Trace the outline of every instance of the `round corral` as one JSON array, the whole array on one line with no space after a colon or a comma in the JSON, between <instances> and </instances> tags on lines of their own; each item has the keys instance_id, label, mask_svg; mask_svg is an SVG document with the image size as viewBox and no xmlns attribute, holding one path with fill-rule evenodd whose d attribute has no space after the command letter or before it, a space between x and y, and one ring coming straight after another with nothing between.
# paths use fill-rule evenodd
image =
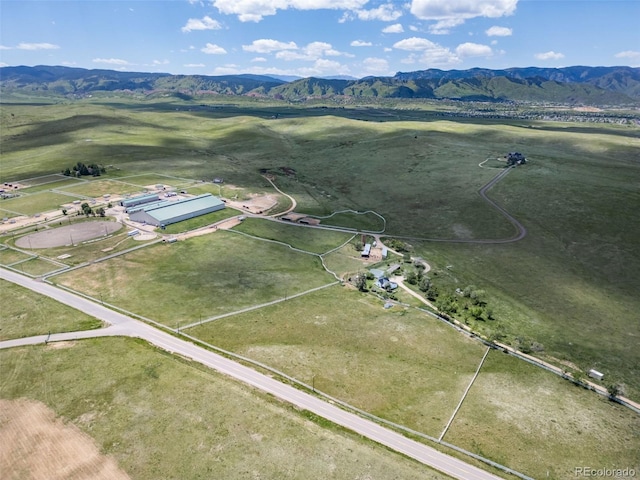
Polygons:
<instances>
[{"instance_id":1,"label":"round corral","mask_svg":"<svg viewBox=\"0 0 640 480\"><path fill-rule=\"evenodd\" d=\"M50 248L63 246L71 244L75 244L109 235L119 230L122 226L120 222L100 221L90 221L54 228L49 228L21 237L16 240L16 246L21 248L34 249Z\"/></svg>"}]
</instances>

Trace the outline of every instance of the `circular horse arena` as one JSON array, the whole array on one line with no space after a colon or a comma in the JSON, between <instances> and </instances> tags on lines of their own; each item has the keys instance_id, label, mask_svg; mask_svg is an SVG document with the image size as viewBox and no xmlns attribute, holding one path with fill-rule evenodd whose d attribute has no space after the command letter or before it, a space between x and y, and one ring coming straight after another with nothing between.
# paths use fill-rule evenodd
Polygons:
<instances>
[{"instance_id":1,"label":"circular horse arena","mask_svg":"<svg viewBox=\"0 0 640 480\"><path fill-rule=\"evenodd\" d=\"M57 247L80 243L86 241L106 236L119 230L122 226L120 222L100 221L91 221L54 228L50 228L24 236L16 240L16 246L29 249L40 249Z\"/></svg>"}]
</instances>

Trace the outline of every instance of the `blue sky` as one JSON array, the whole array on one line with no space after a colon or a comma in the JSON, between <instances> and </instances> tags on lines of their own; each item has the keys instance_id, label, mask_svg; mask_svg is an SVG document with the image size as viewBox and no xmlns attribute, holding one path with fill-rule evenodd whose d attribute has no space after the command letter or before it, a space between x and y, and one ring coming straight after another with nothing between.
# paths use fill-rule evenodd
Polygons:
<instances>
[{"instance_id":1,"label":"blue sky","mask_svg":"<svg viewBox=\"0 0 640 480\"><path fill-rule=\"evenodd\" d=\"M359 77L436 68L447 70L481 67L494 69L531 66L558 67L576 65L605 66L617 65L640 66L640 0L408 0L402 1L356 0L48 0L0 0L0 65L60 65L133 71L215 75L246 73L274 75L321 76L344 75Z\"/></svg>"}]
</instances>

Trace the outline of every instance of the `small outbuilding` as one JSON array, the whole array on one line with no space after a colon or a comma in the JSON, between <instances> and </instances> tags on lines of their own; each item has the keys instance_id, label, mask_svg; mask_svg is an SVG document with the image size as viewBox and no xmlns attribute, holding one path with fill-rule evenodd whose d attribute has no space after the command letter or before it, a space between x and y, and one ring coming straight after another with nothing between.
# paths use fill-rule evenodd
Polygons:
<instances>
[{"instance_id":1,"label":"small outbuilding","mask_svg":"<svg viewBox=\"0 0 640 480\"><path fill-rule=\"evenodd\" d=\"M371 251L372 245L368 243L366 244L365 244L363 249L361 252L361 257L365 258L369 258Z\"/></svg>"},{"instance_id":2,"label":"small outbuilding","mask_svg":"<svg viewBox=\"0 0 640 480\"><path fill-rule=\"evenodd\" d=\"M603 379L604 375L604 374L594 369L590 369L588 373L588 376L597 380L600 381Z\"/></svg>"}]
</instances>

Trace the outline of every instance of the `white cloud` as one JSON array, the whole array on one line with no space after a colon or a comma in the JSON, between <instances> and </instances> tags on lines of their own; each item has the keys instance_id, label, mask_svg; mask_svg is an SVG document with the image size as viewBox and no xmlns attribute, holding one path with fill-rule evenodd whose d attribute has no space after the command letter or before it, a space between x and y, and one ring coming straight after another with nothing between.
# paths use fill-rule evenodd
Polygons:
<instances>
[{"instance_id":1,"label":"white cloud","mask_svg":"<svg viewBox=\"0 0 640 480\"><path fill-rule=\"evenodd\" d=\"M111 65L118 65L122 66L131 65L128 61L122 59L112 58L94 58L91 62L98 63L99 63Z\"/></svg>"},{"instance_id":2,"label":"white cloud","mask_svg":"<svg viewBox=\"0 0 640 480\"><path fill-rule=\"evenodd\" d=\"M267 59L263 57L256 57L252 59L251 62L257 62L255 63L263 62L267 62Z\"/></svg>"},{"instance_id":3,"label":"white cloud","mask_svg":"<svg viewBox=\"0 0 640 480\"><path fill-rule=\"evenodd\" d=\"M409 31L410 30L414 32L420 31L419 30L419 28L413 25L410 25L409 27Z\"/></svg>"},{"instance_id":4,"label":"white cloud","mask_svg":"<svg viewBox=\"0 0 640 480\"><path fill-rule=\"evenodd\" d=\"M497 26L493 26L488 29L485 32L487 36L511 36L513 32L511 28Z\"/></svg>"},{"instance_id":5,"label":"white cloud","mask_svg":"<svg viewBox=\"0 0 640 480\"><path fill-rule=\"evenodd\" d=\"M310 56L316 58L323 56L338 56L342 54L334 49L331 44L324 42L312 42L307 45L304 49L305 53Z\"/></svg>"},{"instance_id":6,"label":"white cloud","mask_svg":"<svg viewBox=\"0 0 640 480\"><path fill-rule=\"evenodd\" d=\"M454 18L449 18L438 21L436 24L429 26L429 32L435 35L444 35L449 34L451 29L455 27L464 23L464 19Z\"/></svg>"},{"instance_id":7,"label":"white cloud","mask_svg":"<svg viewBox=\"0 0 640 480\"><path fill-rule=\"evenodd\" d=\"M402 24L397 23L397 24L390 25L382 29L383 34L384 33L403 33L404 31Z\"/></svg>"},{"instance_id":8,"label":"white cloud","mask_svg":"<svg viewBox=\"0 0 640 480\"><path fill-rule=\"evenodd\" d=\"M333 60L323 59L319 59L314 62L313 67L302 68L297 70L297 74L304 76L315 76L338 75L346 75L350 73L349 67Z\"/></svg>"},{"instance_id":9,"label":"white cloud","mask_svg":"<svg viewBox=\"0 0 640 480\"><path fill-rule=\"evenodd\" d=\"M418 61L425 64L430 67L456 64L461 61L457 53L452 52L449 48L444 47L429 40L424 38L413 37L396 42L393 46L397 49L413 52L421 52L419 59L416 54L412 54L406 59L402 63L414 63Z\"/></svg>"},{"instance_id":10,"label":"white cloud","mask_svg":"<svg viewBox=\"0 0 640 480\"><path fill-rule=\"evenodd\" d=\"M46 50L57 49L61 48L57 45L48 43L21 43L15 48L22 50Z\"/></svg>"},{"instance_id":11,"label":"white cloud","mask_svg":"<svg viewBox=\"0 0 640 480\"><path fill-rule=\"evenodd\" d=\"M278 10L294 9L301 10L333 9L336 10L357 10L364 6L369 0L213 0L213 4L221 13L237 15L239 20L243 22L258 22L262 20L264 16L275 15Z\"/></svg>"},{"instance_id":12,"label":"white cloud","mask_svg":"<svg viewBox=\"0 0 640 480\"><path fill-rule=\"evenodd\" d=\"M0 45L0 50L10 50L11 48L12 47L3 46L5 45Z\"/></svg>"},{"instance_id":13,"label":"white cloud","mask_svg":"<svg viewBox=\"0 0 640 480\"><path fill-rule=\"evenodd\" d=\"M241 73L239 69L238 65L232 64L227 64L227 65L216 67L213 72L213 75L231 75Z\"/></svg>"},{"instance_id":14,"label":"white cloud","mask_svg":"<svg viewBox=\"0 0 640 480\"><path fill-rule=\"evenodd\" d=\"M212 43L207 43L205 47L201 49L201 51L207 54L226 54L227 52L224 48Z\"/></svg>"},{"instance_id":15,"label":"white cloud","mask_svg":"<svg viewBox=\"0 0 640 480\"><path fill-rule=\"evenodd\" d=\"M564 54L555 52L553 51L547 51L549 52L539 53L535 54L534 57L539 60L556 60L564 58Z\"/></svg>"},{"instance_id":16,"label":"white cloud","mask_svg":"<svg viewBox=\"0 0 640 480\"><path fill-rule=\"evenodd\" d=\"M387 60L382 58L370 57L363 60L362 64L365 71L370 74L389 74L389 65Z\"/></svg>"},{"instance_id":17,"label":"white cloud","mask_svg":"<svg viewBox=\"0 0 640 480\"><path fill-rule=\"evenodd\" d=\"M5 67L9 66L7 63L1 62L0 63L0 67Z\"/></svg>"},{"instance_id":18,"label":"white cloud","mask_svg":"<svg viewBox=\"0 0 640 480\"><path fill-rule=\"evenodd\" d=\"M299 60L310 61L315 61L326 56L353 56L338 51L333 48L331 44L324 42L310 42L307 46L295 51L291 49L278 51L275 56L279 59L287 61Z\"/></svg>"},{"instance_id":19,"label":"white cloud","mask_svg":"<svg viewBox=\"0 0 640 480\"><path fill-rule=\"evenodd\" d=\"M370 42L363 41L359 40L355 40L350 43L350 46L355 47L366 47L374 45Z\"/></svg>"},{"instance_id":20,"label":"white cloud","mask_svg":"<svg viewBox=\"0 0 640 480\"><path fill-rule=\"evenodd\" d=\"M196 30L216 30L222 28L221 24L217 21L213 19L208 16L206 16L201 19L188 19L186 25L181 28L182 32L190 32Z\"/></svg>"},{"instance_id":21,"label":"white cloud","mask_svg":"<svg viewBox=\"0 0 640 480\"><path fill-rule=\"evenodd\" d=\"M393 4L382 4L378 8L367 10L362 9L354 11L359 20L367 21L372 20L387 21L387 22L396 20L402 16L402 11L395 8Z\"/></svg>"},{"instance_id":22,"label":"white cloud","mask_svg":"<svg viewBox=\"0 0 640 480\"><path fill-rule=\"evenodd\" d=\"M291 42L287 43L271 39L261 39L257 40L254 40L251 45L243 45L242 47L244 51L260 53L270 53L274 51L291 50L295 50L298 48L295 42Z\"/></svg>"},{"instance_id":23,"label":"white cloud","mask_svg":"<svg viewBox=\"0 0 640 480\"><path fill-rule=\"evenodd\" d=\"M640 51L633 51L630 50L626 51L620 52L616 54L615 55L616 58L622 58L639 59L640 57Z\"/></svg>"},{"instance_id":24,"label":"white cloud","mask_svg":"<svg viewBox=\"0 0 640 480\"><path fill-rule=\"evenodd\" d=\"M423 38L415 37L410 38L401 40L395 43L393 47L398 49L412 51L421 51L431 47L436 44L427 39Z\"/></svg>"},{"instance_id":25,"label":"white cloud","mask_svg":"<svg viewBox=\"0 0 640 480\"><path fill-rule=\"evenodd\" d=\"M204 68L205 66L206 65L201 63L195 64L191 63L193 64L184 64L183 66L187 68Z\"/></svg>"},{"instance_id":26,"label":"white cloud","mask_svg":"<svg viewBox=\"0 0 640 480\"><path fill-rule=\"evenodd\" d=\"M461 44L456 47L456 54L460 57L472 57L485 56L483 57L491 56L493 52L490 46L467 42L462 44Z\"/></svg>"},{"instance_id":27,"label":"white cloud","mask_svg":"<svg viewBox=\"0 0 640 480\"><path fill-rule=\"evenodd\" d=\"M461 24L469 19L480 17L496 18L513 14L517 6L518 0L412 0L410 10L413 15L422 20L434 20L438 23L430 28L431 33L443 34L448 33L449 29Z\"/></svg>"}]
</instances>

